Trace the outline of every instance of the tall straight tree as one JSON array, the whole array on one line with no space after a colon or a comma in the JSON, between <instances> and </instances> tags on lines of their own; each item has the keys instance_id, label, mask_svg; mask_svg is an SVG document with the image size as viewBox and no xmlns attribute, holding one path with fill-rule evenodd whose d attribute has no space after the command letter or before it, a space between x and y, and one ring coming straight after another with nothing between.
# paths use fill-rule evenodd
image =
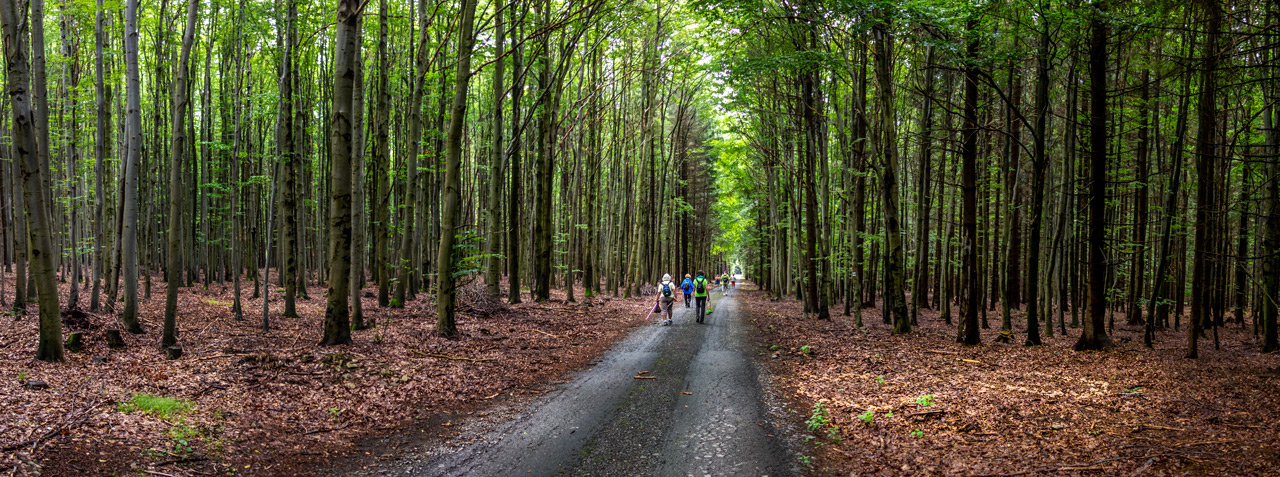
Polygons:
<instances>
[{"instance_id":1,"label":"tall straight tree","mask_svg":"<svg viewBox=\"0 0 1280 477\"><path fill-rule=\"evenodd\" d=\"M387 0L379 0L379 37L377 49L378 64L376 109L374 121L375 132L373 154L376 194L373 200L375 232L373 260L378 289L378 303L380 307L388 307L390 299L390 276L391 270L388 263L390 240L389 231L390 185L389 181L390 147L390 93L388 87L388 79L390 68L387 51L388 33L388 9Z\"/></svg>"},{"instance_id":2,"label":"tall straight tree","mask_svg":"<svg viewBox=\"0 0 1280 477\"><path fill-rule=\"evenodd\" d=\"M106 18L103 0L98 0L95 15L95 103L96 109L95 152L95 178L94 261L90 310L97 312L100 308L101 276L108 261L106 257L105 203L107 199L104 188L106 156L108 152L110 138L108 95L104 72L104 57L105 29Z\"/></svg>"},{"instance_id":3,"label":"tall straight tree","mask_svg":"<svg viewBox=\"0 0 1280 477\"><path fill-rule=\"evenodd\" d=\"M429 53L427 48L430 32L426 0L419 0L420 37L416 51L417 55L413 87L413 92L408 101L409 141L410 145L407 158L404 207L402 228L403 232L400 250L401 258L395 295L391 303L391 307L403 307L410 294L415 267L414 259L416 238L418 234L414 232L415 218L423 212L417 207L418 188L418 156L422 153L421 142L423 125L422 112L422 99L424 95Z\"/></svg>"},{"instance_id":4,"label":"tall straight tree","mask_svg":"<svg viewBox=\"0 0 1280 477\"><path fill-rule=\"evenodd\" d=\"M137 315L138 287L138 240L137 236L138 220L138 182L140 163L142 134L141 121L140 88L138 65L138 29L137 20L138 0L126 0L124 45L126 65L126 120L125 131L127 143L125 158L122 162L123 176L123 215L121 229L121 264L124 271L124 304L121 321L130 333L139 334L143 332Z\"/></svg>"},{"instance_id":5,"label":"tall straight tree","mask_svg":"<svg viewBox=\"0 0 1280 477\"><path fill-rule=\"evenodd\" d=\"M1033 130L1034 140L1032 163L1032 192L1030 238L1028 253L1027 300L1027 334L1025 346L1041 345L1041 335L1039 327L1039 299L1041 238L1044 210L1044 192L1047 140L1047 121L1049 110L1049 99L1051 28L1047 15L1051 1L1045 0L1040 3L1040 36L1037 55L1037 65L1034 98L1035 122ZM1052 323L1049 321L1049 333L1052 333Z\"/></svg>"},{"instance_id":6,"label":"tall straight tree","mask_svg":"<svg viewBox=\"0 0 1280 477\"><path fill-rule=\"evenodd\" d=\"M963 114L961 182L962 210L961 215L962 259L962 278L961 299L962 323L958 340L967 345L978 345L981 341L979 318L980 297L978 291L977 232L976 220L977 212L976 186L977 174L977 142L980 129L977 116L978 102L978 83L980 75L977 62L979 51L976 13L970 13L971 18L967 20L966 32L968 36L964 66L964 97Z\"/></svg>"},{"instance_id":7,"label":"tall straight tree","mask_svg":"<svg viewBox=\"0 0 1280 477\"><path fill-rule=\"evenodd\" d=\"M1108 105L1106 76L1108 36L1106 1L1094 3L1090 23L1091 38L1089 50L1090 70L1090 167L1088 204L1089 212L1088 247L1089 314L1083 322L1082 334L1075 345L1076 350L1094 350L1114 347L1105 327L1107 263L1105 247L1106 240L1107 134Z\"/></svg>"},{"instance_id":8,"label":"tall straight tree","mask_svg":"<svg viewBox=\"0 0 1280 477\"><path fill-rule=\"evenodd\" d=\"M365 221L365 174L364 161L365 157L364 110L365 105L364 84L364 66L362 50L363 38L363 20L357 20L355 71L352 105L352 183L352 225L350 291L352 325L354 329L361 330L369 328L371 324L365 320L362 303L362 290L365 283L364 268L364 253L366 240Z\"/></svg>"},{"instance_id":9,"label":"tall straight tree","mask_svg":"<svg viewBox=\"0 0 1280 477\"><path fill-rule=\"evenodd\" d=\"M1198 339L1202 331L1202 325L1207 321L1215 287L1210 285L1216 270L1214 264L1220 260L1212 256L1214 252L1218 235L1212 228L1225 225L1219 221L1218 215L1226 212L1218 209L1219 193L1215 188L1216 181L1217 145L1216 140L1218 114L1216 98L1217 91L1218 45L1219 30L1222 22L1222 7L1218 0L1201 0L1201 6L1207 22L1206 42L1204 46L1197 111L1199 125L1196 138L1196 172L1200 180L1196 195L1193 274L1192 283L1197 284L1193 288L1190 320L1192 325L1188 327L1186 358L1198 358Z\"/></svg>"},{"instance_id":10,"label":"tall straight tree","mask_svg":"<svg viewBox=\"0 0 1280 477\"><path fill-rule=\"evenodd\" d=\"M511 123L512 133L511 143L508 147L510 163L511 177L508 198L507 220L508 224L507 232L507 256L509 294L508 301L513 304L521 302L520 277L521 218L523 214L522 209L522 187L521 166L523 129L521 119L521 102L527 73L523 66L523 44L521 40L522 29L521 17L517 17L517 11L526 9L511 8L509 13L511 21L512 57L512 68L513 74Z\"/></svg>"},{"instance_id":11,"label":"tall straight tree","mask_svg":"<svg viewBox=\"0 0 1280 477\"><path fill-rule=\"evenodd\" d=\"M51 222L45 202L46 184L39 164L34 115L28 97L27 86L31 80L27 65L26 16L19 0L6 0L0 3L0 20L3 24L3 29L9 101L14 113L12 128L14 138L13 151L19 166L25 203L24 217L15 219L27 221L32 274L38 293L40 323L36 359L49 362L63 362L63 346L58 292L56 286Z\"/></svg>"},{"instance_id":12,"label":"tall straight tree","mask_svg":"<svg viewBox=\"0 0 1280 477\"><path fill-rule=\"evenodd\" d=\"M504 44L505 34L503 18L503 9L513 7L512 3L494 2L495 54L498 58L494 66L492 85L492 94L493 110L490 167L488 196L486 253L488 257L485 272L486 291L493 295L498 295L500 291L499 286L501 265L500 248L502 228L500 221L501 205L501 193L504 187L506 155L504 150L503 137L505 125L503 121L503 100L505 96L505 76Z\"/></svg>"},{"instance_id":13,"label":"tall straight tree","mask_svg":"<svg viewBox=\"0 0 1280 477\"><path fill-rule=\"evenodd\" d=\"M554 178L554 164L551 147L553 141L551 131L554 115L552 111L552 80L549 23L551 5L549 0L534 0L535 16L539 26L537 46L538 92L536 112L538 125L537 131L535 183L537 187L534 209L533 237L534 243L534 282L533 301L543 302L549 299L552 270L552 202L551 197Z\"/></svg>"},{"instance_id":14,"label":"tall straight tree","mask_svg":"<svg viewBox=\"0 0 1280 477\"><path fill-rule=\"evenodd\" d=\"M1267 211L1264 216L1265 226L1262 250L1271 252L1263 261L1263 298L1259 305L1262 311L1261 322L1263 330L1262 352L1273 352L1280 349L1280 342L1277 335L1277 315L1280 311L1280 253L1275 253L1280 247L1280 159L1280 136L1275 129L1280 126L1280 107L1277 103L1280 98L1280 40L1280 34L1273 32L1271 36L1273 45L1269 52L1269 80L1263 85L1269 96L1266 104L1270 105L1264 115L1266 151L1271 157L1264 189L1268 198ZM1268 6L1272 25L1280 24L1280 6L1272 2Z\"/></svg>"},{"instance_id":15,"label":"tall straight tree","mask_svg":"<svg viewBox=\"0 0 1280 477\"><path fill-rule=\"evenodd\" d=\"M466 121L467 95L471 75L470 66L475 37L473 29L476 0L462 0L458 42L457 66L454 87L454 95L445 147L446 155L444 191L444 209L441 218L441 232L437 270L437 333L444 336L450 336L457 333L455 321L455 297L456 291L454 246L456 230L461 208L460 187L460 170L463 128Z\"/></svg>"},{"instance_id":16,"label":"tall straight tree","mask_svg":"<svg viewBox=\"0 0 1280 477\"><path fill-rule=\"evenodd\" d=\"M171 104L172 133L170 159L170 189L169 196L167 271L168 269L166 300L163 331L161 347L169 347L177 344L177 328L176 324L177 298L181 272L181 238L183 227L182 215L183 209L182 202L185 192L182 188L183 180L184 156L188 149L186 119L189 99L188 90L188 67L190 52L194 39L200 0L188 0L187 19L183 36L179 60L175 73Z\"/></svg>"},{"instance_id":17,"label":"tall straight tree","mask_svg":"<svg viewBox=\"0 0 1280 477\"><path fill-rule=\"evenodd\" d=\"M331 345L351 343L348 302L351 244L351 204L352 108L356 66L359 6L356 0L339 0L337 7L337 23L335 37L333 98L329 137L330 171L330 197L328 273L329 287L321 345Z\"/></svg>"},{"instance_id":18,"label":"tall straight tree","mask_svg":"<svg viewBox=\"0 0 1280 477\"><path fill-rule=\"evenodd\" d=\"M910 318L907 313L903 274L905 266L899 210L897 133L897 118L892 79L893 38L891 20L886 13L881 13L886 16L873 27L876 49L875 66L878 83L877 98L879 102L881 131L879 144L882 160L880 171L880 181L886 238L884 281L885 305L893 320L895 333L908 333L911 329Z\"/></svg>"},{"instance_id":19,"label":"tall straight tree","mask_svg":"<svg viewBox=\"0 0 1280 477\"><path fill-rule=\"evenodd\" d=\"M294 150L295 137L293 86L294 81L293 48L296 38L294 24L297 14L297 1L288 0L285 23L284 40L279 83L279 106L276 135L278 152L282 163L281 168L283 172L281 226L281 276L284 286L284 304L283 317L296 317L297 274L299 245L298 236L298 176L301 168L298 157Z\"/></svg>"}]
</instances>

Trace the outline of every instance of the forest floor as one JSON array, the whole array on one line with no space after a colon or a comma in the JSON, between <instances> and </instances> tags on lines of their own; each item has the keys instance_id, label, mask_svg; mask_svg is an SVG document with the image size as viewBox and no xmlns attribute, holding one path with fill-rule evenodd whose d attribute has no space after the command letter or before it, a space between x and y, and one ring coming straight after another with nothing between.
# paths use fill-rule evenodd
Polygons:
<instances>
[{"instance_id":1,"label":"forest floor","mask_svg":"<svg viewBox=\"0 0 1280 477\"><path fill-rule=\"evenodd\" d=\"M827 323L804 317L802 302L789 298L773 303L762 291L743 292L743 304L754 309L761 353L769 353L775 384L794 410L793 420L814 430L802 457L814 475L922 474L929 475L1014 475L1046 473L1092 475L1275 475L1280 467L1280 354L1261 354L1251 332L1232 325L1220 330L1222 349L1214 351L1212 339L1201 339L1199 360L1185 359L1185 332L1159 331L1154 349L1143 348L1141 328L1117 325L1112 335L1118 347L1106 352L1072 352L1080 331L1068 327L1068 335L1045 338L1045 346L1023 347L1025 322L1015 325L1013 343L999 343L1000 312L989 312L992 329L982 330L983 345L969 348L955 342L956 327L944 324L936 311L921 310L919 325L908 335L894 335L882 321L879 309L864 309L864 328L856 328L852 317L835 316ZM825 411L815 418L813 410L819 402Z\"/></svg>"},{"instance_id":2,"label":"forest floor","mask_svg":"<svg viewBox=\"0 0 1280 477\"><path fill-rule=\"evenodd\" d=\"M460 300L459 337L443 338L434 333L435 309L430 296L421 294L404 309L381 309L369 292L362 301L365 316L378 326L354 332L351 346L316 347L324 311L324 288L309 287L310 299L297 300L298 318L283 318L280 289L273 289L271 333L260 333L262 300L252 298L251 282L244 284L245 321L232 318L230 286L183 288L179 296L179 340L186 354L170 362L158 348L164 301L162 288L153 289L152 299L139 301L145 335L124 335L126 349L110 350L103 338L105 329L120 328L114 314L89 314L81 320L64 320L64 333L81 330L87 339L84 351L66 354L67 363L52 364L34 361L38 318L35 304L29 305L27 316L3 315L0 330L0 475L108 475L118 473L165 475L308 475L337 459L362 450L358 443L412 426L448 438L453 424L442 416L532 396L572 370L583 367L640 323L653 298L583 300L580 287L578 303L566 303L563 290L554 290L550 303L509 305L483 295L478 283L465 287ZM143 403L137 396L145 394L182 400L159 405ZM12 303L13 277L9 274L4 303ZM87 310L88 292L81 292L82 307Z\"/></svg>"}]
</instances>

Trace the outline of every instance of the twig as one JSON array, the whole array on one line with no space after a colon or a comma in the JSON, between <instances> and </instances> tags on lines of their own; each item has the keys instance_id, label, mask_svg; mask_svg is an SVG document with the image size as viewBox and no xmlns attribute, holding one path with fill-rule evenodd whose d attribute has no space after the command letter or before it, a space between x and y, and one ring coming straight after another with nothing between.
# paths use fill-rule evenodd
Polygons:
<instances>
[{"instance_id":1,"label":"twig","mask_svg":"<svg viewBox=\"0 0 1280 477\"><path fill-rule=\"evenodd\" d=\"M540 333L554 339L558 339L559 337L553 334L540 330L532 328L530 328L527 330Z\"/></svg>"},{"instance_id":2,"label":"twig","mask_svg":"<svg viewBox=\"0 0 1280 477\"><path fill-rule=\"evenodd\" d=\"M644 376L636 375L638 376L633 376L634 379L656 379L656 376Z\"/></svg>"},{"instance_id":3,"label":"twig","mask_svg":"<svg viewBox=\"0 0 1280 477\"><path fill-rule=\"evenodd\" d=\"M147 470L143 470L142 472L152 475L163 477L176 477L173 475L155 471Z\"/></svg>"},{"instance_id":4,"label":"twig","mask_svg":"<svg viewBox=\"0 0 1280 477\"><path fill-rule=\"evenodd\" d=\"M1137 457L1147 457L1145 456L1131 456L1127 457L1116 457L1085 464L1072 464L1050 467L1045 467L1008 473L985 474L981 477L1007 477L1030 474L1045 472L1052 472L1060 470L1085 470L1094 468L1100 464L1120 460L1131 459Z\"/></svg>"},{"instance_id":5,"label":"twig","mask_svg":"<svg viewBox=\"0 0 1280 477\"><path fill-rule=\"evenodd\" d=\"M928 411L924 411L907 414L904 418L909 418L919 416L929 415L942 414L946 412L945 410L932 410Z\"/></svg>"},{"instance_id":6,"label":"twig","mask_svg":"<svg viewBox=\"0 0 1280 477\"><path fill-rule=\"evenodd\" d=\"M958 355L958 353L956 352L947 351L933 350L926 350L923 352L927 353L943 355Z\"/></svg>"},{"instance_id":7,"label":"twig","mask_svg":"<svg viewBox=\"0 0 1280 477\"><path fill-rule=\"evenodd\" d=\"M1139 424L1138 429L1134 432L1138 432L1147 429L1163 430L1181 432L1185 431L1185 429L1175 428L1168 427L1155 425L1145 424Z\"/></svg>"}]
</instances>

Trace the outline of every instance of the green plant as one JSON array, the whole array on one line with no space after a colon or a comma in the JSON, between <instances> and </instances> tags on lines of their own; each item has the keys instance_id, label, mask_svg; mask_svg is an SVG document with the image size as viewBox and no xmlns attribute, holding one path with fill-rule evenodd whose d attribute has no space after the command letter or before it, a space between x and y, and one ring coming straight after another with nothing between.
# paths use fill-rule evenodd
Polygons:
<instances>
[{"instance_id":1,"label":"green plant","mask_svg":"<svg viewBox=\"0 0 1280 477\"><path fill-rule=\"evenodd\" d=\"M797 461L803 465L807 467L812 467L813 461L812 457L803 455L797 456Z\"/></svg>"},{"instance_id":2,"label":"green plant","mask_svg":"<svg viewBox=\"0 0 1280 477\"><path fill-rule=\"evenodd\" d=\"M128 414L137 411L165 420L180 418L191 410L194 406L191 402L178 399L144 393L135 394L127 401L121 402L117 408L122 412Z\"/></svg>"},{"instance_id":3,"label":"green plant","mask_svg":"<svg viewBox=\"0 0 1280 477\"><path fill-rule=\"evenodd\" d=\"M328 409L328 413L331 419L338 419L342 413L342 409L338 407L333 407Z\"/></svg>"},{"instance_id":4,"label":"green plant","mask_svg":"<svg viewBox=\"0 0 1280 477\"><path fill-rule=\"evenodd\" d=\"M877 376L874 381L878 384L884 384L886 381L882 375L881 376Z\"/></svg>"},{"instance_id":5,"label":"green plant","mask_svg":"<svg viewBox=\"0 0 1280 477\"><path fill-rule=\"evenodd\" d=\"M885 413L885 417L888 418L894 417L893 416L893 411L890 410Z\"/></svg>"},{"instance_id":6,"label":"green plant","mask_svg":"<svg viewBox=\"0 0 1280 477\"><path fill-rule=\"evenodd\" d=\"M933 400L933 394L927 394L919 397L914 401L921 406L927 407L931 406L935 404Z\"/></svg>"},{"instance_id":7,"label":"green plant","mask_svg":"<svg viewBox=\"0 0 1280 477\"><path fill-rule=\"evenodd\" d=\"M862 420L865 424L869 425L872 424L876 416L875 411L869 410L858 416L858 419Z\"/></svg>"},{"instance_id":8,"label":"green plant","mask_svg":"<svg viewBox=\"0 0 1280 477\"><path fill-rule=\"evenodd\" d=\"M779 346L775 344L776 345L772 345L768 348L771 350L776 350L780 347Z\"/></svg>"},{"instance_id":9,"label":"green plant","mask_svg":"<svg viewBox=\"0 0 1280 477\"><path fill-rule=\"evenodd\" d=\"M924 436L924 432L920 429L916 429L910 432L910 436L917 438L923 437Z\"/></svg>"},{"instance_id":10,"label":"green plant","mask_svg":"<svg viewBox=\"0 0 1280 477\"><path fill-rule=\"evenodd\" d=\"M811 415L806 422L808 429L815 432L830 423L830 419L825 406L820 402L814 404Z\"/></svg>"},{"instance_id":11,"label":"green plant","mask_svg":"<svg viewBox=\"0 0 1280 477\"><path fill-rule=\"evenodd\" d=\"M802 354L806 355L810 355L814 352L813 351L812 347L808 345L803 345L799 350Z\"/></svg>"},{"instance_id":12,"label":"green plant","mask_svg":"<svg viewBox=\"0 0 1280 477\"><path fill-rule=\"evenodd\" d=\"M166 431L166 435L174 442L174 449L181 452L191 452L195 449L191 445L195 440L202 437L201 431L194 427L180 424L171 427Z\"/></svg>"},{"instance_id":13,"label":"green plant","mask_svg":"<svg viewBox=\"0 0 1280 477\"><path fill-rule=\"evenodd\" d=\"M27 374L25 370L21 370L19 371L18 380L21 381L25 381L27 378Z\"/></svg>"},{"instance_id":14,"label":"green plant","mask_svg":"<svg viewBox=\"0 0 1280 477\"><path fill-rule=\"evenodd\" d=\"M838 427L832 426L827 433L827 438L835 444L840 444L842 440L841 432Z\"/></svg>"}]
</instances>

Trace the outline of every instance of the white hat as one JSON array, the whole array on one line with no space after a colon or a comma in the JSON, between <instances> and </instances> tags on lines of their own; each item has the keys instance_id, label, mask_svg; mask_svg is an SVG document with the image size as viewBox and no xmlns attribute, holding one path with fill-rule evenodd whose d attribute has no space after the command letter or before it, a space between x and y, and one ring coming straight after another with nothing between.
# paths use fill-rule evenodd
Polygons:
<instances>
[{"instance_id":1,"label":"white hat","mask_svg":"<svg viewBox=\"0 0 1280 477\"><path fill-rule=\"evenodd\" d=\"M663 282L667 282L671 281L671 276L668 274L664 274L662 280Z\"/></svg>"}]
</instances>

